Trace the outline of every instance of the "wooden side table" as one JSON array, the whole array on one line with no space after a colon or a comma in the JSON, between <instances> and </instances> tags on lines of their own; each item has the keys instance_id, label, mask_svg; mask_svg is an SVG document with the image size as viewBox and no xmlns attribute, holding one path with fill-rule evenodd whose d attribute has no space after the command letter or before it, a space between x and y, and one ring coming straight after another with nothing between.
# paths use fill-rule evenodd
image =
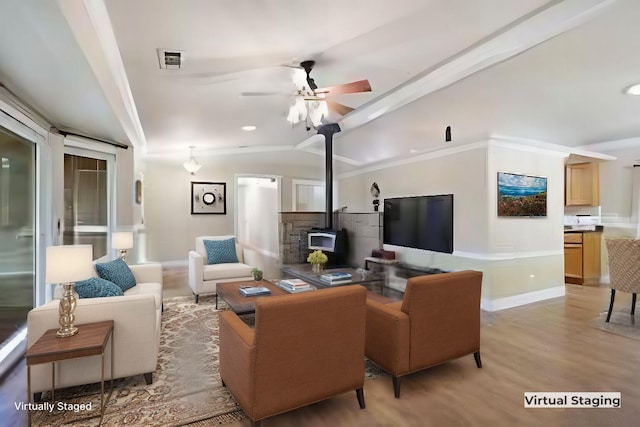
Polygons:
<instances>
[{"instance_id":1,"label":"wooden side table","mask_svg":"<svg viewBox=\"0 0 640 427\"><path fill-rule=\"evenodd\" d=\"M113 367L114 345L113 339L114 321L110 320L80 325L76 325L79 332L74 336L62 338L56 336L57 329L51 329L46 332L26 351L28 404L31 404L31 365L46 363L52 363L52 403L55 404L55 362L64 360L89 356L101 355L101 422L104 415L105 403L104 395L105 353L107 343L111 338L111 367L110 371L111 387L107 400L109 399L113 390ZM31 427L31 411L29 407L28 414L28 422Z\"/></svg>"}]
</instances>

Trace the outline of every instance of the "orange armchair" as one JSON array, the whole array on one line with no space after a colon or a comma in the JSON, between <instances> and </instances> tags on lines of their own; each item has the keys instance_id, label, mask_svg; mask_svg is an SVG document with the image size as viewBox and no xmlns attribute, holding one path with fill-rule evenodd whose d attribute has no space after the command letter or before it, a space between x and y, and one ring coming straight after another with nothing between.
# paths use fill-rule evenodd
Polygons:
<instances>
[{"instance_id":1,"label":"orange armchair","mask_svg":"<svg viewBox=\"0 0 640 427\"><path fill-rule=\"evenodd\" d=\"M366 336L365 355L393 376L394 396L400 398L400 377L469 354L473 353L478 368L482 368L480 354L480 302L482 278L482 271L462 271L414 277L408 280L405 294L402 301L387 304L367 299Z\"/></svg>"},{"instance_id":2,"label":"orange armchair","mask_svg":"<svg viewBox=\"0 0 640 427\"><path fill-rule=\"evenodd\" d=\"M231 311L221 312L219 318L220 374L223 383L236 399L252 421L252 426L259 426L262 419L316 402L350 390L355 390L361 408L365 407L363 390L364 380L364 360L366 289L361 286L347 286L292 295L263 297L256 300L255 329L250 328Z\"/></svg>"}]
</instances>

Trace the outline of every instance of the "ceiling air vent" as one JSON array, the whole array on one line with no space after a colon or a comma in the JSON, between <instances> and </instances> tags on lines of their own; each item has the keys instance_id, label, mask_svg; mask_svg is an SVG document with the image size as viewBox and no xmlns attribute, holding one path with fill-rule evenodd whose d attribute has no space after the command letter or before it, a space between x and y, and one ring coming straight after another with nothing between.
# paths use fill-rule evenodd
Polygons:
<instances>
[{"instance_id":1,"label":"ceiling air vent","mask_svg":"<svg viewBox=\"0 0 640 427\"><path fill-rule=\"evenodd\" d=\"M183 56L183 51L164 49L157 49L160 69L178 69L182 68Z\"/></svg>"}]
</instances>

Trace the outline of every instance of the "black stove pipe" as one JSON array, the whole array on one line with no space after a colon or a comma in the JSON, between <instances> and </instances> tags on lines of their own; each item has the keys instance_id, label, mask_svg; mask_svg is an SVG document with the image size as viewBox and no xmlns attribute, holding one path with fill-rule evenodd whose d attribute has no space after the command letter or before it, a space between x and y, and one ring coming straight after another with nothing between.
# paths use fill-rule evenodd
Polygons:
<instances>
[{"instance_id":1,"label":"black stove pipe","mask_svg":"<svg viewBox=\"0 0 640 427\"><path fill-rule=\"evenodd\" d=\"M331 123L320 126L317 132L325 137L325 228L329 229L333 229L333 208L332 204L333 198L333 149L332 145L333 141L333 135L341 130L338 124L334 123Z\"/></svg>"}]
</instances>

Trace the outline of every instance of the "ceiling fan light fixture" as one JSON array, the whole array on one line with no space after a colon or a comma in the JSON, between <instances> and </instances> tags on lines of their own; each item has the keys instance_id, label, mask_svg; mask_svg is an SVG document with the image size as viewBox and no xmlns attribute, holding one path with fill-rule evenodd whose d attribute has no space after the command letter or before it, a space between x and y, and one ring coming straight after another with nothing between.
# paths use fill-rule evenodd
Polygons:
<instances>
[{"instance_id":1,"label":"ceiling fan light fixture","mask_svg":"<svg viewBox=\"0 0 640 427\"><path fill-rule=\"evenodd\" d=\"M295 124L306 119L307 115L307 107L303 98L298 97L293 105L290 107L287 119L290 123Z\"/></svg>"},{"instance_id":2,"label":"ceiling fan light fixture","mask_svg":"<svg viewBox=\"0 0 640 427\"><path fill-rule=\"evenodd\" d=\"M193 146L190 147L190 157L188 161L183 163L183 167L192 175L194 175L199 171L202 166L193 156Z\"/></svg>"},{"instance_id":3,"label":"ceiling fan light fixture","mask_svg":"<svg viewBox=\"0 0 640 427\"><path fill-rule=\"evenodd\" d=\"M626 89L626 93L632 95L640 95L640 84L636 84Z\"/></svg>"},{"instance_id":4,"label":"ceiling fan light fixture","mask_svg":"<svg viewBox=\"0 0 640 427\"><path fill-rule=\"evenodd\" d=\"M323 124L322 121L323 118L327 118L329 114L327 103L323 101L309 101L308 108L309 106L309 117L314 127L317 127Z\"/></svg>"}]
</instances>

